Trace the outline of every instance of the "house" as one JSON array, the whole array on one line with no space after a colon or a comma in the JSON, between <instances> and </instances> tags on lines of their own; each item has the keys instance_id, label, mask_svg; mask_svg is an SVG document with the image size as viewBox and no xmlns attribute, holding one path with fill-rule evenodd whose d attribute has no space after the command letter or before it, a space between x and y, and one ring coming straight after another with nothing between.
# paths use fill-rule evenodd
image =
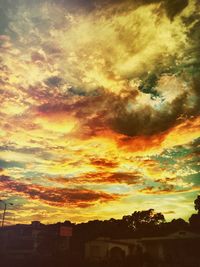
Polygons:
<instances>
[{"instance_id":1,"label":"house","mask_svg":"<svg viewBox=\"0 0 200 267\"><path fill-rule=\"evenodd\" d=\"M139 252L142 256L144 260L149 261L151 260L155 264L160 264L160 266L181 267L200 267L200 257L199 253L200 243L200 235L193 233L184 231L180 231L166 236L152 237L146 237L134 239L120 239L116 240L107 238L99 238L95 240L90 241L85 244L85 257L86 261L107 261L114 257L120 261L124 261L127 257L132 255L133 257Z\"/></svg>"},{"instance_id":2,"label":"house","mask_svg":"<svg viewBox=\"0 0 200 267\"><path fill-rule=\"evenodd\" d=\"M181 267L188 266L186 267L200 266L200 258L199 254L200 242L200 235L190 232L184 231L180 231L166 236L157 237L141 238L139 241L142 247L144 252L148 253L151 257L157 260L162 263L167 263L167 266L172 266L176 267L181 266Z\"/></svg>"},{"instance_id":3,"label":"house","mask_svg":"<svg viewBox=\"0 0 200 267\"><path fill-rule=\"evenodd\" d=\"M98 238L98 239L90 241L85 244L85 259L87 260L94 261L98 261L105 260L111 257L119 257L122 259L133 253L139 242L135 239L116 239L102 238Z\"/></svg>"},{"instance_id":4,"label":"house","mask_svg":"<svg viewBox=\"0 0 200 267\"><path fill-rule=\"evenodd\" d=\"M49 225L44 225L37 221L33 221L31 225L19 224L17 225L4 227L0 229L0 254L1 258L10 259L12 258L15 259L42 258L50 258L56 255L61 255L65 254L69 251L70 245L70 240L72 233L72 228L65 226L61 224Z\"/></svg>"}]
</instances>

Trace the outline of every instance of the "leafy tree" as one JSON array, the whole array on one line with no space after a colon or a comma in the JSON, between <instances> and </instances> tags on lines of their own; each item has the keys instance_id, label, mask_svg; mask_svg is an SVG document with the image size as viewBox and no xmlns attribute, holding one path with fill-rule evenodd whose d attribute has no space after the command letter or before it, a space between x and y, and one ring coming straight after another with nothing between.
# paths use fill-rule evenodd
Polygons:
<instances>
[{"instance_id":1,"label":"leafy tree","mask_svg":"<svg viewBox=\"0 0 200 267\"><path fill-rule=\"evenodd\" d=\"M134 230L137 230L144 226L149 225L153 226L158 225L161 223L164 223L165 221L164 215L161 213L156 213L153 208L148 210L144 211L135 211L132 215L128 215L123 217L123 220L126 221L128 227Z\"/></svg>"},{"instance_id":2,"label":"leafy tree","mask_svg":"<svg viewBox=\"0 0 200 267\"><path fill-rule=\"evenodd\" d=\"M200 230L200 195L198 195L196 199L194 201L194 205L195 211L196 209L198 213L196 214L192 214L190 218L189 219L190 226L192 229L193 230L194 230L199 232Z\"/></svg>"},{"instance_id":3,"label":"leafy tree","mask_svg":"<svg viewBox=\"0 0 200 267\"><path fill-rule=\"evenodd\" d=\"M194 205L196 211L197 209L199 215L200 213L200 196L199 194L195 200L194 201Z\"/></svg>"}]
</instances>

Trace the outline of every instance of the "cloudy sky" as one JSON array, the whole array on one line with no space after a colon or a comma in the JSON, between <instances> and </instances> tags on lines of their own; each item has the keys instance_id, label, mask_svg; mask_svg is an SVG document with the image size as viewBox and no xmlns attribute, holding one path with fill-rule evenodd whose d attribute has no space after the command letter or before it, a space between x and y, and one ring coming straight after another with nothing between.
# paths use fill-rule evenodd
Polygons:
<instances>
[{"instance_id":1,"label":"cloudy sky","mask_svg":"<svg viewBox=\"0 0 200 267\"><path fill-rule=\"evenodd\" d=\"M200 143L200 7L199 0L133 0L129 1L55 0L0 0L0 166L0 199L14 204L7 213L7 223L21 222L28 223L32 220L40 220L45 223L69 220L77 222L99 219L120 218L135 211L152 208L164 214L167 220L180 217L187 219L194 211L193 202L200 190L200 169L199 165Z\"/></svg>"}]
</instances>

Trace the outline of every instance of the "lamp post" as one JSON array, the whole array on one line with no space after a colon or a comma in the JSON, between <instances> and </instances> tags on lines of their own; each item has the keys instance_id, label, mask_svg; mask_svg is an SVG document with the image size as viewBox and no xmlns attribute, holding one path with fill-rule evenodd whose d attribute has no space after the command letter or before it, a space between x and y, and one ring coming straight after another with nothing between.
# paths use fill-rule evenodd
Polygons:
<instances>
[{"instance_id":1,"label":"lamp post","mask_svg":"<svg viewBox=\"0 0 200 267\"><path fill-rule=\"evenodd\" d=\"M8 205L13 205L13 203L8 203L7 203L2 200L0 200L0 203L1 201L4 205L4 208L2 220L2 225L1 225L3 228L5 220L5 216L7 208L7 205L10 204Z\"/></svg>"}]
</instances>

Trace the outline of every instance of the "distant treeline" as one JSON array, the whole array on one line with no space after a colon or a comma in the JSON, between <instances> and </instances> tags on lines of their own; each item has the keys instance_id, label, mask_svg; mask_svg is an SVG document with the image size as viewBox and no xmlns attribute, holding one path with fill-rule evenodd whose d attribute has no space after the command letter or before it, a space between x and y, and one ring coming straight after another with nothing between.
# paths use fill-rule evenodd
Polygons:
<instances>
[{"instance_id":1,"label":"distant treeline","mask_svg":"<svg viewBox=\"0 0 200 267\"><path fill-rule=\"evenodd\" d=\"M156 236L167 235L174 232L179 231L192 231L200 234L200 195L198 195L194 202L194 207L197 212L196 214L192 214L187 223L183 218L174 219L170 222L166 222L163 214L155 212L154 209L152 209L141 211L136 211L130 215L123 216L122 219L112 219L102 221L98 220L89 221L86 223L75 224L70 222L71 221L66 221L62 224L73 227L73 239L85 242L99 237L120 238L136 238L144 236Z\"/></svg>"}]
</instances>

